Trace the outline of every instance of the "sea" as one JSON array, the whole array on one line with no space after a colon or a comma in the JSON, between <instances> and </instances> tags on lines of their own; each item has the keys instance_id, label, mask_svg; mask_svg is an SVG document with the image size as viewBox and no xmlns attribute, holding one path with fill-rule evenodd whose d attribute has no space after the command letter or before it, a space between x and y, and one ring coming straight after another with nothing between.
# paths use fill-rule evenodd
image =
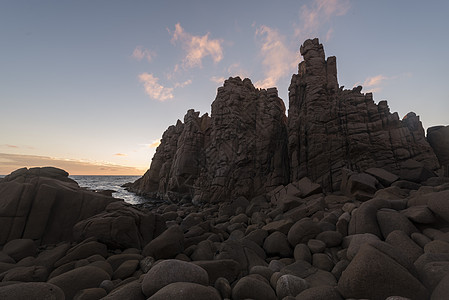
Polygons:
<instances>
[{"instance_id":1,"label":"sea","mask_svg":"<svg viewBox=\"0 0 449 300\"><path fill-rule=\"evenodd\" d=\"M124 189L122 185L126 183L133 182L142 176L90 176L74 175L70 175L69 178L73 179L78 183L80 187L84 187L93 190L111 190L115 191L112 195L113 197L122 199L126 202L134 205L146 203L150 201L149 199L139 196Z\"/></svg>"}]
</instances>

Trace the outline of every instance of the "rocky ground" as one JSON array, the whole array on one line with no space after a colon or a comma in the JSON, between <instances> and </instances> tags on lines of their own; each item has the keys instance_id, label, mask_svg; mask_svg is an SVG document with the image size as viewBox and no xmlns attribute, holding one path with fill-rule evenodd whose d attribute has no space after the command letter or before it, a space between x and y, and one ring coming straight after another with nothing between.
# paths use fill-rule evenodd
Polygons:
<instances>
[{"instance_id":1,"label":"rocky ground","mask_svg":"<svg viewBox=\"0 0 449 300\"><path fill-rule=\"evenodd\" d=\"M0 299L279 299L445 299L449 291L449 177L426 177L424 169L410 163L407 181L382 169L373 168L359 174L344 169L341 192L324 194L320 186L305 178L252 199L241 197L220 204L158 203L145 207L134 207L102 195L88 196L105 207L100 212L93 210L79 215L70 235L58 235L50 212L40 226L33 217L19 220L11 206L25 208L25 199L31 199L28 215L38 212L38 205L45 206L40 195L42 189L54 190L54 197L49 211L67 213L60 210L67 200L64 195L74 196L91 192L83 191L60 170L50 168L23 170L0 181L0 218L3 234L6 228L27 228L45 226L44 232L53 231L53 236L65 237L58 242L47 243L53 238L46 233L30 235L27 230L16 230L19 234L6 236L0 251ZM62 220L59 229L67 230ZM72 216L77 214L72 203Z\"/></svg>"}]
</instances>

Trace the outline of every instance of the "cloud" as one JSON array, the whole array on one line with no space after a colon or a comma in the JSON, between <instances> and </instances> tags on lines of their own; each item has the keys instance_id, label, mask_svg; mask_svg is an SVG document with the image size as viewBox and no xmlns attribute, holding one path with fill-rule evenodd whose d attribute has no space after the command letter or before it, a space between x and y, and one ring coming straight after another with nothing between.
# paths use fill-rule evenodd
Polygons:
<instances>
[{"instance_id":1,"label":"cloud","mask_svg":"<svg viewBox=\"0 0 449 300\"><path fill-rule=\"evenodd\" d=\"M139 61L140 61L145 58L146 58L148 62L151 62L153 58L155 55L154 53L147 49L145 49L141 46L137 46L134 50L131 56L133 58Z\"/></svg>"},{"instance_id":2,"label":"cloud","mask_svg":"<svg viewBox=\"0 0 449 300\"><path fill-rule=\"evenodd\" d=\"M183 82L179 83L175 83L175 86L173 87L177 88L181 88L191 84L192 82L192 80L190 79L188 80L187 80Z\"/></svg>"},{"instance_id":3,"label":"cloud","mask_svg":"<svg viewBox=\"0 0 449 300\"><path fill-rule=\"evenodd\" d=\"M129 156L127 154L121 153L115 153L114 156L118 156L122 157Z\"/></svg>"},{"instance_id":4,"label":"cloud","mask_svg":"<svg viewBox=\"0 0 449 300\"><path fill-rule=\"evenodd\" d=\"M4 144L0 145L0 146L10 148L14 148L18 149L20 147L16 145L7 144Z\"/></svg>"},{"instance_id":5,"label":"cloud","mask_svg":"<svg viewBox=\"0 0 449 300\"><path fill-rule=\"evenodd\" d=\"M160 145L161 141L160 139L158 140L154 140L149 144L148 145L149 148L156 148Z\"/></svg>"},{"instance_id":6,"label":"cloud","mask_svg":"<svg viewBox=\"0 0 449 300\"><path fill-rule=\"evenodd\" d=\"M214 82L218 84L223 84L226 79L225 77L212 76L210 79L210 81Z\"/></svg>"},{"instance_id":7,"label":"cloud","mask_svg":"<svg viewBox=\"0 0 449 300\"><path fill-rule=\"evenodd\" d=\"M141 74L138 76L140 83L141 81L144 85L145 91L147 95L156 100L163 101L174 98L173 97L173 88L171 88L165 87L158 83L158 78L153 76L153 74L150 74L145 72Z\"/></svg>"},{"instance_id":8,"label":"cloud","mask_svg":"<svg viewBox=\"0 0 449 300\"><path fill-rule=\"evenodd\" d=\"M361 85L364 89L365 94L366 93L371 92L371 93L380 91L382 89L381 84L387 80L394 79L398 77L396 76L392 77L388 77L380 74L380 75L369 77L362 83L358 82L353 86L357 86Z\"/></svg>"},{"instance_id":9,"label":"cloud","mask_svg":"<svg viewBox=\"0 0 449 300\"><path fill-rule=\"evenodd\" d=\"M322 26L330 21L332 17L345 15L350 10L350 4L349 0L315 0L309 5L305 4L301 7L299 15L300 23L295 30L295 36L303 40L310 38L316 37ZM331 28L327 31L326 40L330 39L333 29Z\"/></svg>"},{"instance_id":10,"label":"cloud","mask_svg":"<svg viewBox=\"0 0 449 300\"><path fill-rule=\"evenodd\" d=\"M264 66L264 72L265 78L256 82L255 87L264 88L272 87L277 85L278 80L290 73L296 66L298 60L296 53L287 46L285 41L285 37L276 30L262 24L256 31L256 38L261 39L261 47L260 54L262 58L262 63Z\"/></svg>"},{"instance_id":11,"label":"cloud","mask_svg":"<svg viewBox=\"0 0 449 300\"><path fill-rule=\"evenodd\" d=\"M223 51L222 46L223 40L219 39L209 39L209 32L205 35L201 36L196 36L186 32L178 22L175 26L175 32L169 32L172 36L171 40L173 44L180 43L185 52L185 56L183 59L183 67L185 68L202 67L202 59L207 56L210 56L215 63L217 63L223 59Z\"/></svg>"},{"instance_id":12,"label":"cloud","mask_svg":"<svg viewBox=\"0 0 449 300\"><path fill-rule=\"evenodd\" d=\"M145 171L144 169L140 169L133 167L123 166L110 163L85 161L70 159L66 159L32 155L12 154L0 153L0 174L6 175L17 169L24 167L36 167L51 166L63 169L73 175L142 175Z\"/></svg>"}]
</instances>

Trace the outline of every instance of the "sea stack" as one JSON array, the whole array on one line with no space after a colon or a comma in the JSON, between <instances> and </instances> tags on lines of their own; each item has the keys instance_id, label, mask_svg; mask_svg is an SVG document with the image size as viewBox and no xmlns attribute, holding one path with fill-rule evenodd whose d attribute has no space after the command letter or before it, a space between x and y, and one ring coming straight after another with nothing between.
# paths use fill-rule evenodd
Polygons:
<instances>
[{"instance_id":1,"label":"sea stack","mask_svg":"<svg viewBox=\"0 0 449 300\"><path fill-rule=\"evenodd\" d=\"M289 90L289 109L287 118L283 101L279 98L276 88L256 89L249 79L230 78L218 89L216 98L213 102L210 117L206 114L199 118L199 112L189 110L184 118L184 123L178 120L177 124L168 128L164 134L148 171L144 176L129 187L131 191L151 197L174 201L215 202L230 201L240 196L250 199L273 190L278 186L296 182L306 177L320 185L326 191L336 191L340 190L344 170L360 172L373 168L382 168L396 175L401 175L401 171L411 167L425 169L425 174L431 174L440 167L434 151L427 141L419 116L412 112L401 120L397 113L391 113L386 101L374 102L372 93L363 94L361 85L348 91L338 85L336 57L332 56L326 59L323 46L318 39L305 41L300 50L304 60L298 65L298 74L293 74Z\"/></svg>"}]
</instances>

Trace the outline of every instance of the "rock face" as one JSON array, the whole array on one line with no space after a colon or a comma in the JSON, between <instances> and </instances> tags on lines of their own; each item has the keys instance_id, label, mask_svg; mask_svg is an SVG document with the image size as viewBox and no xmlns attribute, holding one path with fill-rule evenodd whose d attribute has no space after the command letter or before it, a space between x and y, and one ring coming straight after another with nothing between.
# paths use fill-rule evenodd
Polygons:
<instances>
[{"instance_id":1,"label":"rock face","mask_svg":"<svg viewBox=\"0 0 449 300\"><path fill-rule=\"evenodd\" d=\"M0 180L0 226L2 230L0 234L0 246L11 240L23 238L36 240L41 243L50 243L72 239L72 228L79 221L92 216L104 210L107 205L118 200L113 198L79 188L77 183L68 177L68 173L63 170L49 167L42 168L20 169Z\"/></svg>"},{"instance_id":2,"label":"rock face","mask_svg":"<svg viewBox=\"0 0 449 300\"><path fill-rule=\"evenodd\" d=\"M427 139L429 143L433 149L440 163L443 168L444 174L445 176L449 176L449 126L436 126L428 128L427 133Z\"/></svg>"},{"instance_id":3,"label":"rock face","mask_svg":"<svg viewBox=\"0 0 449 300\"><path fill-rule=\"evenodd\" d=\"M200 117L198 112L189 109L184 118L184 123L178 121L177 126L170 126L165 132L154 157L150 168L143 177L130 186L130 190L149 196L174 200L179 200L184 196L203 202L216 202L241 196L250 198L258 194L262 194L288 181L287 128L284 103L278 96L276 89L260 90L255 88L249 79L242 80L238 77L226 80L223 87L219 88L217 96L212 105L211 118L206 114Z\"/></svg>"},{"instance_id":4,"label":"rock face","mask_svg":"<svg viewBox=\"0 0 449 300\"><path fill-rule=\"evenodd\" d=\"M397 113L391 113L386 101L374 103L372 93L361 94L362 87L346 90L339 86L337 76L336 57L329 57L326 61L324 50L318 39L305 41L300 50L305 60L299 64L298 74L293 74L289 90L289 110L287 119L283 102L278 96L276 88L256 89L249 79L229 78L218 90L216 98L212 104L211 117L189 110L182 122L168 128L157 150L150 168L144 176L129 187L131 191L150 196L178 201L184 197L192 198L197 202L213 202L228 201L242 195L248 199L274 189L278 186L297 181L305 177L321 185L325 191L339 190L342 179L342 169L360 172L375 168L381 168L399 176L402 169L407 169L411 161L419 163L416 171L433 177L433 171L439 168L438 160L432 148L427 141L419 118L413 111L400 120ZM438 141L448 141L446 127L431 131L440 163L446 163L449 149Z\"/></svg>"},{"instance_id":5,"label":"rock face","mask_svg":"<svg viewBox=\"0 0 449 300\"><path fill-rule=\"evenodd\" d=\"M438 163L432 149L426 141L423 129L418 116L411 112L401 121L396 113L391 114L386 101L381 101L376 106L370 93L362 94L360 86L350 90L344 90L338 86L337 76L336 57L329 57L326 61L323 47L318 40L306 40L300 50L305 60L299 64L298 74L293 75L289 91L289 115L288 119L289 139L289 152L291 176L289 180L294 181L306 176L319 183L327 190L338 190L342 166L357 172L373 167L384 168L393 173L398 173L402 163L409 159L414 159L421 162L431 170L438 168Z\"/></svg>"},{"instance_id":6,"label":"rock face","mask_svg":"<svg viewBox=\"0 0 449 300\"><path fill-rule=\"evenodd\" d=\"M207 201L216 202L243 196L248 198L268 191L288 180L288 164L286 143L287 133L284 102L278 97L277 89L273 88L267 90L255 88L249 79L242 80L238 77L228 79L218 91L216 99L212 104L210 140L205 150L205 169L198 181L196 196L199 201Z\"/></svg>"}]
</instances>

